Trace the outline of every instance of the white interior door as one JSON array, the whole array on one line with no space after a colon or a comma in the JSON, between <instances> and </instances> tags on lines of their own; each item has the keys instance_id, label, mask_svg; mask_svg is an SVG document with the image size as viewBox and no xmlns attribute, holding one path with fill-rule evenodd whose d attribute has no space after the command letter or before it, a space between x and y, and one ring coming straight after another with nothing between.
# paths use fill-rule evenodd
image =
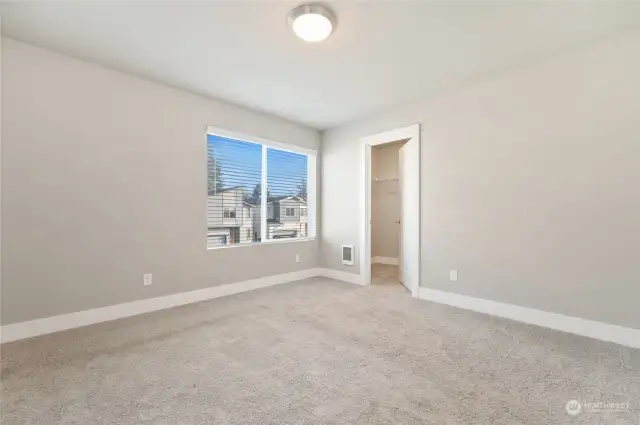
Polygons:
<instances>
[{"instance_id":1,"label":"white interior door","mask_svg":"<svg viewBox=\"0 0 640 425\"><path fill-rule=\"evenodd\" d=\"M417 184L410 179L407 168L408 162L406 158L406 144L399 148L399 184L400 206L399 241L398 272L398 279L408 290L412 291L412 281L409 261L410 257L408 254L411 250L406 242L410 239L404 236L409 234L411 221L407 216L407 212L412 210L410 209L411 193L411 184Z\"/></svg>"}]
</instances>

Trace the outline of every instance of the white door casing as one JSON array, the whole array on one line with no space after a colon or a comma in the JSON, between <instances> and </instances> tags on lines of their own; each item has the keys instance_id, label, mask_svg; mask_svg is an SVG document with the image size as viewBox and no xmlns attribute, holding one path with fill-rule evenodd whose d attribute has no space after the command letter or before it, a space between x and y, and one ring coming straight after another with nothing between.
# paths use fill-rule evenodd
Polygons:
<instances>
[{"instance_id":1,"label":"white door casing","mask_svg":"<svg viewBox=\"0 0 640 425\"><path fill-rule=\"evenodd\" d=\"M398 191L399 211L399 215L396 222L397 224L396 229L398 236L398 267L397 271L398 275L398 281L404 284L403 267L403 232L402 227L404 223L402 219L402 201L403 197L402 190L402 179L403 155L402 146L401 146L398 153Z\"/></svg>"},{"instance_id":2,"label":"white door casing","mask_svg":"<svg viewBox=\"0 0 640 425\"><path fill-rule=\"evenodd\" d=\"M366 137L361 139L360 154L362 168L360 190L360 210L359 215L361 227L360 238L360 259L359 263L361 284L371 284L371 150L373 146L407 140L404 145L403 164L400 179L403 186L402 192L403 198L401 224L403 229L402 248L402 260L403 274L402 279L405 285L411 292L413 297L418 297L420 281L420 147L420 127L418 124Z\"/></svg>"},{"instance_id":3,"label":"white door casing","mask_svg":"<svg viewBox=\"0 0 640 425\"><path fill-rule=\"evenodd\" d=\"M405 203L410 195L403 191L409 187L405 183L406 178L405 174L406 150L404 145L399 148L399 190L400 212L400 222L397 229L399 236L399 251L398 274L399 281L409 290L411 291L409 269L406 258L403 254L408 249L404 246L405 242L403 235L409 230L404 227L407 225L407 221L404 217L404 211L409 211Z\"/></svg>"}]
</instances>

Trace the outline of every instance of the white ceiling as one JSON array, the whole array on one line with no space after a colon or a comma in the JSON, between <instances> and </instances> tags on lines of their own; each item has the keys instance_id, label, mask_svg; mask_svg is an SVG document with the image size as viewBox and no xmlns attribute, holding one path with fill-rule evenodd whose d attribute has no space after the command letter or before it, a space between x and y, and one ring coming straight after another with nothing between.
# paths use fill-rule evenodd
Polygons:
<instances>
[{"instance_id":1,"label":"white ceiling","mask_svg":"<svg viewBox=\"0 0 640 425\"><path fill-rule=\"evenodd\" d=\"M322 44L308 44L296 38L286 25L287 12L300 3L288 1L229 1L73 1L18 2L0 4L4 34L23 41L145 78L276 115L320 129L330 128L391 105L429 96L476 78L600 39L640 24L640 1L401 1L329 1L338 18L337 31Z\"/></svg>"}]
</instances>

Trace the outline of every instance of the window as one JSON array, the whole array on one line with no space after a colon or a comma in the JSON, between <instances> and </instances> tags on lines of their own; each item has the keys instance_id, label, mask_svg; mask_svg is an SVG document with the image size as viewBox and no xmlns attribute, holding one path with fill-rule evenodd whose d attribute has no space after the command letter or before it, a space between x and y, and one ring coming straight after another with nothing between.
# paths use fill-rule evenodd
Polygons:
<instances>
[{"instance_id":1,"label":"window","mask_svg":"<svg viewBox=\"0 0 640 425\"><path fill-rule=\"evenodd\" d=\"M257 138L236 135L222 130L208 128L207 143L207 247L212 248L228 245L259 243L274 240L309 238L315 237L315 151L283 145ZM262 196L263 190L267 196Z\"/></svg>"}]
</instances>

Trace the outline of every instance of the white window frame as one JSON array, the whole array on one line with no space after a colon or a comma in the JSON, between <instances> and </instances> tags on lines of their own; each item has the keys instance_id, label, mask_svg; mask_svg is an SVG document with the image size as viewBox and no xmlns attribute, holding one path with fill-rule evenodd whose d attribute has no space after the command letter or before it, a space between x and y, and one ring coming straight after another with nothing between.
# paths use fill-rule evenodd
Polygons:
<instances>
[{"instance_id":1,"label":"white window frame","mask_svg":"<svg viewBox=\"0 0 640 425\"><path fill-rule=\"evenodd\" d=\"M295 207L285 207L285 217L296 217L295 211ZM289 214L289 212L291 209L291 214Z\"/></svg>"},{"instance_id":2,"label":"white window frame","mask_svg":"<svg viewBox=\"0 0 640 425\"><path fill-rule=\"evenodd\" d=\"M255 144L261 145L262 149L262 184L261 193L267 194L267 149L270 148L305 155L307 158L307 216L308 230L307 235L310 231L315 235L317 230L316 215L316 172L317 150L297 146L279 142L256 136L244 134L210 126L206 126L205 145L206 146L208 135L212 135ZM291 243L302 242L315 240L315 236L309 237L309 236L297 238L270 239L266 238L268 229L267 222L267 196L261 196L261 218L260 229L261 241L248 243L223 245L214 247L207 247L208 250L237 248L268 244Z\"/></svg>"},{"instance_id":3,"label":"white window frame","mask_svg":"<svg viewBox=\"0 0 640 425\"><path fill-rule=\"evenodd\" d=\"M223 218L232 219L236 219L237 217L237 210L234 208L232 208L224 207L223 214ZM233 212L233 216L231 215Z\"/></svg>"}]
</instances>

